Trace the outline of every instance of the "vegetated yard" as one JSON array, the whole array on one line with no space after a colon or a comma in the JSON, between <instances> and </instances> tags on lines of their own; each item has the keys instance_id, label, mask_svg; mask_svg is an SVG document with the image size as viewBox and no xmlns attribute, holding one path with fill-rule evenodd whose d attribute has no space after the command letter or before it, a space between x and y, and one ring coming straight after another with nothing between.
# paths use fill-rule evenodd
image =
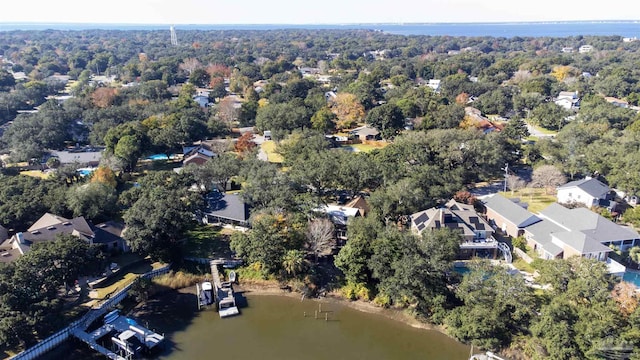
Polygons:
<instances>
[{"instance_id":1,"label":"vegetated yard","mask_svg":"<svg viewBox=\"0 0 640 360\"><path fill-rule=\"evenodd\" d=\"M274 163L282 163L284 159L283 158L280 154L276 153L275 148L276 150L276 144L273 140L269 140L264 142L263 142L261 146L262 150L267 154L267 158L269 162Z\"/></svg>"},{"instance_id":2,"label":"vegetated yard","mask_svg":"<svg viewBox=\"0 0 640 360\"><path fill-rule=\"evenodd\" d=\"M138 264L120 270L119 273L106 280L94 288L95 294L93 298L97 300L105 299L112 294L120 290L128 285L141 275L152 270L160 268L166 264L164 264L157 262L152 263L151 260L146 259Z\"/></svg>"},{"instance_id":3,"label":"vegetated yard","mask_svg":"<svg viewBox=\"0 0 640 360\"><path fill-rule=\"evenodd\" d=\"M528 203L528 210L533 213L537 213L556 201L557 199L555 195L549 194L546 193L546 189L538 188L526 188L514 191L500 192L500 194L508 198L520 198L520 201Z\"/></svg>"},{"instance_id":4,"label":"vegetated yard","mask_svg":"<svg viewBox=\"0 0 640 360\"><path fill-rule=\"evenodd\" d=\"M187 240L185 246L185 253L187 257L208 258L217 258L224 257L226 258L231 256L231 252L229 244L229 233L220 227L208 225L200 224L187 232Z\"/></svg>"},{"instance_id":5,"label":"vegetated yard","mask_svg":"<svg viewBox=\"0 0 640 360\"><path fill-rule=\"evenodd\" d=\"M527 262L520 258L515 258L512 264L515 267L519 270L524 271L530 273L534 273L535 269L529 264Z\"/></svg>"},{"instance_id":6,"label":"vegetated yard","mask_svg":"<svg viewBox=\"0 0 640 360\"><path fill-rule=\"evenodd\" d=\"M45 172L38 170L29 170L27 171L23 171L19 173L22 175L29 176L38 178L43 179L47 179L54 172Z\"/></svg>"}]
</instances>

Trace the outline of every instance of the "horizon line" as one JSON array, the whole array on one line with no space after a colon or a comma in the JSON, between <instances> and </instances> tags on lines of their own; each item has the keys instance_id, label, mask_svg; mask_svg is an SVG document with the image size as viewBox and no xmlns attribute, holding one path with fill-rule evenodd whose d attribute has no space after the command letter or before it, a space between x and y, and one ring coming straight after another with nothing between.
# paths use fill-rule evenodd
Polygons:
<instances>
[{"instance_id":1,"label":"horizon line","mask_svg":"<svg viewBox=\"0 0 640 360\"><path fill-rule=\"evenodd\" d=\"M308 26L345 26L356 25L360 26L367 25L455 25L462 24L466 25L501 24L538 24L561 23L640 23L640 20L529 20L527 21L466 21L444 22L362 22L318 23L219 23L157 23L109 22L68 22L46 21L41 22L35 21L7 22L0 22L0 26L15 25L108 25L131 26Z\"/></svg>"}]
</instances>

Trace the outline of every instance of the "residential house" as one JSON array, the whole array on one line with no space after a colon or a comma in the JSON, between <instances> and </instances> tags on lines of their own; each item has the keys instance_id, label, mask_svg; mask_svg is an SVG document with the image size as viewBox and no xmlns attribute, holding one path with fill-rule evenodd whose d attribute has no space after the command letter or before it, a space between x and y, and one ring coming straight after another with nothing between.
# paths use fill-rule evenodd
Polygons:
<instances>
[{"instance_id":1,"label":"residential house","mask_svg":"<svg viewBox=\"0 0 640 360\"><path fill-rule=\"evenodd\" d=\"M593 46L589 45L583 45L579 47L579 53L588 53L592 51L593 51Z\"/></svg>"},{"instance_id":2,"label":"residential house","mask_svg":"<svg viewBox=\"0 0 640 360\"><path fill-rule=\"evenodd\" d=\"M316 75L321 73L321 71L319 68L305 67L300 67L299 70L302 76L305 77L312 77Z\"/></svg>"},{"instance_id":3,"label":"residential house","mask_svg":"<svg viewBox=\"0 0 640 360\"><path fill-rule=\"evenodd\" d=\"M578 96L578 92L561 91L558 95L554 101L555 104L562 107L567 110L578 109L580 105L580 99Z\"/></svg>"},{"instance_id":4,"label":"residential house","mask_svg":"<svg viewBox=\"0 0 640 360\"><path fill-rule=\"evenodd\" d=\"M231 225L243 227L250 227L250 210L249 205L244 202L238 194L231 194L221 193L217 191L214 191L206 196L206 207L202 218L202 222L209 224Z\"/></svg>"},{"instance_id":5,"label":"residential house","mask_svg":"<svg viewBox=\"0 0 640 360\"><path fill-rule=\"evenodd\" d=\"M623 40L623 42L634 42L640 40L636 37L624 37Z\"/></svg>"},{"instance_id":6,"label":"residential house","mask_svg":"<svg viewBox=\"0 0 640 360\"><path fill-rule=\"evenodd\" d=\"M77 147L62 151L56 151L54 150L50 151L51 156L59 158L61 164L76 164L82 166L89 166L93 167L98 166L102 158L104 148L96 147Z\"/></svg>"},{"instance_id":7,"label":"residential house","mask_svg":"<svg viewBox=\"0 0 640 360\"><path fill-rule=\"evenodd\" d=\"M494 123L490 120L482 115L481 111L479 109L471 107L465 107L465 118L469 121L468 125L472 126L482 131L486 134L495 131L501 131L503 128L503 126Z\"/></svg>"},{"instance_id":8,"label":"residential house","mask_svg":"<svg viewBox=\"0 0 640 360\"><path fill-rule=\"evenodd\" d=\"M435 93L439 93L440 92L441 80L437 79L430 79L427 84L427 87L432 88Z\"/></svg>"},{"instance_id":9,"label":"residential house","mask_svg":"<svg viewBox=\"0 0 640 360\"><path fill-rule=\"evenodd\" d=\"M564 204L571 203L579 203L584 205L588 208L599 205L600 200L610 200L610 188L605 184L596 179L587 176L585 179L569 182L557 188L557 201Z\"/></svg>"},{"instance_id":10,"label":"residential house","mask_svg":"<svg viewBox=\"0 0 640 360\"><path fill-rule=\"evenodd\" d=\"M347 225L350 219L355 217L364 216L362 209L355 207L350 207L343 205L323 205L316 209L317 212L326 214L334 225L335 237L337 241L337 246L343 246L347 240Z\"/></svg>"},{"instance_id":11,"label":"residential house","mask_svg":"<svg viewBox=\"0 0 640 360\"><path fill-rule=\"evenodd\" d=\"M208 106L209 106L209 98L208 96L200 95L195 95L193 98L193 99L200 107L205 108Z\"/></svg>"},{"instance_id":12,"label":"residential house","mask_svg":"<svg viewBox=\"0 0 640 360\"><path fill-rule=\"evenodd\" d=\"M604 97L605 101L615 106L623 108L629 108L629 104L627 101L613 97Z\"/></svg>"},{"instance_id":13,"label":"residential house","mask_svg":"<svg viewBox=\"0 0 640 360\"><path fill-rule=\"evenodd\" d=\"M561 52L566 53L573 53L574 51L573 47L563 47L561 50Z\"/></svg>"},{"instance_id":14,"label":"residential house","mask_svg":"<svg viewBox=\"0 0 640 360\"><path fill-rule=\"evenodd\" d=\"M494 258L497 256L498 244L493 237L494 230L488 222L481 216L477 214L473 206L457 202L452 199L443 206L431 208L411 215L411 229L413 233L419 235L426 231L434 229L447 228L458 232L463 236L463 241L460 245L461 249L460 258L483 257L490 257Z\"/></svg>"},{"instance_id":15,"label":"residential house","mask_svg":"<svg viewBox=\"0 0 640 360\"><path fill-rule=\"evenodd\" d=\"M331 102L335 100L337 96L335 92L333 91L328 91L327 93L326 91L324 95L327 102Z\"/></svg>"},{"instance_id":16,"label":"residential house","mask_svg":"<svg viewBox=\"0 0 640 360\"><path fill-rule=\"evenodd\" d=\"M581 256L607 262L608 254L612 250L609 246L613 245L623 250L640 245L640 235L630 228L616 224L594 212L585 208L568 209L557 203L553 203L539 213L541 221L530 226L525 229L525 236L529 246L535 250L544 259L560 258L564 259L574 256Z\"/></svg>"},{"instance_id":17,"label":"residential house","mask_svg":"<svg viewBox=\"0 0 640 360\"><path fill-rule=\"evenodd\" d=\"M68 219L50 213L46 213L25 232L19 232L3 242L0 246L0 262L9 262L14 260L30 251L31 246L38 243L55 240L57 236L65 234L75 236L93 245L100 245L104 250L116 252L126 251L130 250L122 237L124 229L124 224L112 221L106 222L98 225L94 225L83 217Z\"/></svg>"},{"instance_id":18,"label":"residential house","mask_svg":"<svg viewBox=\"0 0 640 360\"><path fill-rule=\"evenodd\" d=\"M361 141L361 142L377 140L380 140L380 132L376 129L367 125L359 127L349 131L350 135L355 137Z\"/></svg>"},{"instance_id":19,"label":"residential house","mask_svg":"<svg viewBox=\"0 0 640 360\"><path fill-rule=\"evenodd\" d=\"M210 146L202 142L200 142L193 145L183 147L183 166L186 166L190 164L202 165L210 159L216 155L212 150Z\"/></svg>"},{"instance_id":20,"label":"residential house","mask_svg":"<svg viewBox=\"0 0 640 360\"><path fill-rule=\"evenodd\" d=\"M498 193L482 199L482 202L486 209L486 217L495 227L500 229L505 234L512 237L517 237L524 234L524 229L529 226L540 221L540 218L526 210L527 204L522 203L517 199L508 199Z\"/></svg>"}]
</instances>

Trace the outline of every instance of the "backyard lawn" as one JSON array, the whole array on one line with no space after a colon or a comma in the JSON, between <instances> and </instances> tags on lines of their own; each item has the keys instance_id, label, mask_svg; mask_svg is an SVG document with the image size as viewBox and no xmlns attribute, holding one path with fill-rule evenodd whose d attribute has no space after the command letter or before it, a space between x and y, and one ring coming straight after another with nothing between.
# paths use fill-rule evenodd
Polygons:
<instances>
[{"instance_id":1,"label":"backyard lawn","mask_svg":"<svg viewBox=\"0 0 640 360\"><path fill-rule=\"evenodd\" d=\"M268 140L268 141L263 142L261 146L262 150L267 154L267 158L269 162L274 163L282 163L283 161L283 157L279 154L275 152L276 147L276 143L272 140Z\"/></svg>"},{"instance_id":2,"label":"backyard lawn","mask_svg":"<svg viewBox=\"0 0 640 360\"><path fill-rule=\"evenodd\" d=\"M229 232L219 227L208 225L198 225L187 232L187 242L185 246L185 254L189 257L208 258L231 257L231 251L229 245Z\"/></svg>"},{"instance_id":3,"label":"backyard lawn","mask_svg":"<svg viewBox=\"0 0 640 360\"><path fill-rule=\"evenodd\" d=\"M533 213L537 213L556 201L557 199L555 195L549 194L546 193L546 189L536 188L525 188L518 190L514 191L500 192L500 194L508 198L520 198L521 202L525 202L529 204L528 210Z\"/></svg>"},{"instance_id":4,"label":"backyard lawn","mask_svg":"<svg viewBox=\"0 0 640 360\"><path fill-rule=\"evenodd\" d=\"M153 263L148 259L137 264L121 269L118 274L115 275L99 284L94 287L94 291L91 297L96 300L102 300L113 294L133 282L136 278L145 273L163 267L165 264L157 262Z\"/></svg>"}]
</instances>

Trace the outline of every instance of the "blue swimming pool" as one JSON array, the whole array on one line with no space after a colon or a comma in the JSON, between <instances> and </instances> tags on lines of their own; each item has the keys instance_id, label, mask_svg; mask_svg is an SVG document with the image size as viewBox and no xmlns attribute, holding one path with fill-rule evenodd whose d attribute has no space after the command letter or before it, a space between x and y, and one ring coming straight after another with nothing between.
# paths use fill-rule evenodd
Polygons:
<instances>
[{"instance_id":1,"label":"blue swimming pool","mask_svg":"<svg viewBox=\"0 0 640 360\"><path fill-rule=\"evenodd\" d=\"M640 288L640 272L634 272L626 271L623 276L623 280L627 282L633 283L636 287Z\"/></svg>"},{"instance_id":2,"label":"blue swimming pool","mask_svg":"<svg viewBox=\"0 0 640 360\"><path fill-rule=\"evenodd\" d=\"M81 176L85 176L90 175L94 170L95 172L95 168L81 168L76 170Z\"/></svg>"},{"instance_id":3,"label":"blue swimming pool","mask_svg":"<svg viewBox=\"0 0 640 360\"><path fill-rule=\"evenodd\" d=\"M148 157L146 158L149 160L154 160L152 161L159 160L167 160L168 158L169 157L165 154L155 154Z\"/></svg>"}]
</instances>

